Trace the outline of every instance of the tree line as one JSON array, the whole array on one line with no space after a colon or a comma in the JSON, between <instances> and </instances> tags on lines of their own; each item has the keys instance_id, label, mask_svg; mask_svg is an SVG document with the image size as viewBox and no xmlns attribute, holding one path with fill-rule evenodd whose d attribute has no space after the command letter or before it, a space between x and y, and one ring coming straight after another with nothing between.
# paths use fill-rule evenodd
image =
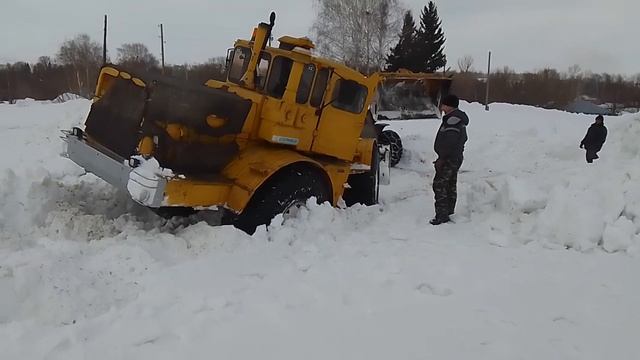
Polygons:
<instances>
[{"instance_id":1,"label":"tree line","mask_svg":"<svg viewBox=\"0 0 640 360\"><path fill-rule=\"evenodd\" d=\"M343 62L363 72L410 70L414 72L441 72L446 76L453 77L452 91L467 101L485 103L486 74L474 71L474 59L470 56L464 56L457 61L457 69L452 69L445 52L446 38L436 4L430 0L422 9L417 24L411 11L405 10L398 0L363 0L357 1L315 0L316 18L313 27L315 40L320 54ZM640 75L626 78L620 75L598 74L582 71L578 66L574 66L564 73L554 69L544 69L532 72L518 73L506 66L491 73L489 101L523 104L549 108L565 109L568 104L581 97L585 97L597 103L610 103L614 109L622 107L640 108ZM376 39L371 46L367 45L369 39ZM368 19L376 19L372 24Z\"/></svg>"},{"instance_id":2,"label":"tree line","mask_svg":"<svg viewBox=\"0 0 640 360\"><path fill-rule=\"evenodd\" d=\"M0 101L11 101L16 99L31 98L38 100L50 100L64 93L73 93L88 98L92 97L99 72L103 61L102 46L85 34L80 34L74 38L63 42L55 56L41 56L35 64L24 62L0 65ZM115 60L108 58L107 62L113 62L126 68L133 72L140 72L158 74L162 71L158 60L143 43L128 43L119 46ZM204 63L200 64L167 65L164 70L165 74L196 83L203 83L207 80L213 78L222 79L225 63L225 57L215 57Z\"/></svg>"},{"instance_id":3,"label":"tree line","mask_svg":"<svg viewBox=\"0 0 640 360\"><path fill-rule=\"evenodd\" d=\"M490 76L490 87L489 102L498 102L536 106L553 109L566 109L568 105L578 99L582 98L597 104L608 104L612 112L617 112L626 108L640 109L640 74L626 77L621 75L604 73L598 74L587 71L582 71L579 66L575 65L562 73L556 69L548 68L530 72L519 73L508 67L494 70ZM465 67L461 60L453 77L452 91L464 99L471 102L485 102L486 74L474 71L472 66Z\"/></svg>"},{"instance_id":4,"label":"tree line","mask_svg":"<svg viewBox=\"0 0 640 360\"><path fill-rule=\"evenodd\" d=\"M313 0L316 14L312 27L312 35L320 55L338 60L366 74L378 71L396 71L405 69L416 72L440 72L453 78L452 91L467 101L484 102L487 75L473 70L474 59L468 55L457 60L457 69L453 70L447 59L445 46L446 38L436 4L431 0L422 8L417 23L411 11L405 9L399 0L363 0L353 1L331 0ZM632 78L608 74L592 74L574 66L564 73L554 69L545 69L533 72L518 73L507 67L494 71L490 78L490 102L506 102L562 109L578 97L585 96L619 107L640 107L640 75ZM83 34L61 44L60 49L54 57L42 56L35 65L22 62L0 65L0 102L28 97L38 99L52 99L66 91L91 98L102 61L102 46ZM136 72L161 73L158 60L143 43L128 43L119 47L113 62ZM203 83L210 78L223 79L225 57L216 57L202 64L167 65L164 70L165 74L197 83Z\"/></svg>"}]
</instances>

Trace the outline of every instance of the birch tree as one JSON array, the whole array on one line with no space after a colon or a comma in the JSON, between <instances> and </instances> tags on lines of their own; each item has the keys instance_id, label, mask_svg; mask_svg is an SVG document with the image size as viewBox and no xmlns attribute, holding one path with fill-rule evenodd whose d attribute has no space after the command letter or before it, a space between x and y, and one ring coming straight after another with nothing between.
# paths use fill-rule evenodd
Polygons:
<instances>
[{"instance_id":1,"label":"birch tree","mask_svg":"<svg viewBox=\"0 0 640 360\"><path fill-rule=\"evenodd\" d=\"M381 69L385 62L386 56L396 37L402 22L403 11L398 0L314 0L314 6L316 10L316 18L312 26L312 30L318 50L321 55L335 59L366 73Z\"/></svg>"}]
</instances>

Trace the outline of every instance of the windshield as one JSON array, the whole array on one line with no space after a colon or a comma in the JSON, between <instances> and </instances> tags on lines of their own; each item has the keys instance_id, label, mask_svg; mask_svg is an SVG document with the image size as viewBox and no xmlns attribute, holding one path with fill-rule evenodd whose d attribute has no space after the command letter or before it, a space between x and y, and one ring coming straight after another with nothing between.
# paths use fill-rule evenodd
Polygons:
<instances>
[{"instance_id":1,"label":"windshield","mask_svg":"<svg viewBox=\"0 0 640 360\"><path fill-rule=\"evenodd\" d=\"M239 84L242 77L245 73L247 69L251 56L251 49L242 47L237 47L233 53L231 64L229 70L228 80L234 83Z\"/></svg>"},{"instance_id":2,"label":"windshield","mask_svg":"<svg viewBox=\"0 0 640 360\"><path fill-rule=\"evenodd\" d=\"M333 106L336 108L353 113L358 113L362 112L367 97L368 91L366 87L354 81L339 79L333 94Z\"/></svg>"}]
</instances>

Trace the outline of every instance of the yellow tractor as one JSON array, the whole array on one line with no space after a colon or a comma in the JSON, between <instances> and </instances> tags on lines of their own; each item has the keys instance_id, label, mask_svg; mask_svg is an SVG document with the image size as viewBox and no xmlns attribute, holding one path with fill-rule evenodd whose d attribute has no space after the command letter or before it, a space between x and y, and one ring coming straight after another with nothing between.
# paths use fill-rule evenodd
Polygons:
<instances>
[{"instance_id":1,"label":"yellow tractor","mask_svg":"<svg viewBox=\"0 0 640 360\"><path fill-rule=\"evenodd\" d=\"M65 131L66 156L85 169L126 192L137 202L162 214L171 214L173 210L208 210L220 212L223 223L228 223L252 234L258 225L269 224L276 214L291 214L313 197L319 203L328 202L337 207L342 200L348 205L359 203L370 205L377 203L380 184L389 181L389 147L378 145L374 121L369 110L380 80L380 74L366 76L340 63L311 55L314 44L308 38L280 37L278 48L269 46L276 15L272 13L270 23L259 23L249 40L237 40L228 55L226 81L209 80L204 86L188 84L166 77L131 72L114 65L103 65L97 83L95 97L83 128Z\"/></svg>"}]
</instances>

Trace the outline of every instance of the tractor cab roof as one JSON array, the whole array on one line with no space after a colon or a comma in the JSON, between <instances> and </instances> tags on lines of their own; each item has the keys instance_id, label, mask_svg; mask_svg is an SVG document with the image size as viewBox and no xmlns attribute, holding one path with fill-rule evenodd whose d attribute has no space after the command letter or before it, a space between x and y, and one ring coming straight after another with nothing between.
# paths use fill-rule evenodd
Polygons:
<instances>
[{"instance_id":1,"label":"tractor cab roof","mask_svg":"<svg viewBox=\"0 0 640 360\"><path fill-rule=\"evenodd\" d=\"M311 50L315 49L315 44L309 39L305 37L299 38L288 36L283 36L278 39L279 43L279 47L275 47L267 46L264 50L274 56L282 56L287 57L299 62L316 64L317 66L331 69L341 77L348 80L352 80L362 84L369 83L371 80L361 73L340 62L327 58L314 56ZM251 49L253 45L253 41L241 40L235 41L235 47L239 46Z\"/></svg>"}]
</instances>

